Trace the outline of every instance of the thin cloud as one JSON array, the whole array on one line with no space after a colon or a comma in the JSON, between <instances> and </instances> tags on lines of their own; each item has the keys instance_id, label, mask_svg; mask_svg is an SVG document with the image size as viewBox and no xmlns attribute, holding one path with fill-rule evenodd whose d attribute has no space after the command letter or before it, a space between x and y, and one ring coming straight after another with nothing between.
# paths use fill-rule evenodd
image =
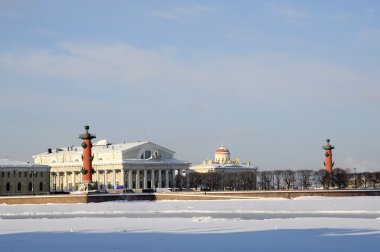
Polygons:
<instances>
[{"instance_id":1,"label":"thin cloud","mask_svg":"<svg viewBox=\"0 0 380 252\"><path fill-rule=\"evenodd\" d=\"M371 8L367 9L367 12L369 16L373 16L376 15L376 9L374 8Z\"/></svg>"},{"instance_id":2,"label":"thin cloud","mask_svg":"<svg viewBox=\"0 0 380 252\"><path fill-rule=\"evenodd\" d=\"M178 17L179 16L173 13L162 11L153 11L151 14L156 17L169 20L176 20Z\"/></svg>"},{"instance_id":3,"label":"thin cloud","mask_svg":"<svg viewBox=\"0 0 380 252\"><path fill-rule=\"evenodd\" d=\"M358 36L358 43L360 44L367 45L378 46L380 43L380 29L365 29L360 32Z\"/></svg>"},{"instance_id":4,"label":"thin cloud","mask_svg":"<svg viewBox=\"0 0 380 252\"><path fill-rule=\"evenodd\" d=\"M148 78L156 73L158 67L166 61L164 56L160 55L158 51L145 50L125 44L114 44L110 45L92 44L80 44L62 43L54 50L33 49L25 52L15 53L5 53L0 56L0 67L16 73L22 73L34 76L49 76L70 79L76 79L90 81L113 79L118 78L121 80L137 81Z\"/></svg>"},{"instance_id":5,"label":"thin cloud","mask_svg":"<svg viewBox=\"0 0 380 252\"><path fill-rule=\"evenodd\" d=\"M0 8L0 19L6 19L11 20L18 19L22 16L19 13L11 11L7 10L9 11L1 10Z\"/></svg>"},{"instance_id":6,"label":"thin cloud","mask_svg":"<svg viewBox=\"0 0 380 252\"><path fill-rule=\"evenodd\" d=\"M286 19L290 21L293 20L303 20L309 18L310 18L310 14L307 12L303 10L297 8L286 6L281 5L277 4L273 4L271 10L277 15Z\"/></svg>"},{"instance_id":7,"label":"thin cloud","mask_svg":"<svg viewBox=\"0 0 380 252\"><path fill-rule=\"evenodd\" d=\"M348 24L350 23L358 17L353 13L349 12L345 12L339 11L340 12L336 12L328 14L327 13L327 18L332 21L335 22L343 24Z\"/></svg>"},{"instance_id":8,"label":"thin cloud","mask_svg":"<svg viewBox=\"0 0 380 252\"><path fill-rule=\"evenodd\" d=\"M168 20L176 20L182 18L190 18L198 16L211 10L212 9L208 6L204 5L195 5L191 6L181 6L173 7L167 10L155 10L151 12L151 15L160 18Z\"/></svg>"},{"instance_id":9,"label":"thin cloud","mask_svg":"<svg viewBox=\"0 0 380 252\"><path fill-rule=\"evenodd\" d=\"M0 54L0 69L3 73L27 76L31 79L38 79L45 78L56 79L84 87L90 84L92 89L102 89L112 87L137 93L154 94L158 85L161 92L171 93L178 92L185 92L196 96L209 97L223 96L227 92L234 92L234 99L249 99L254 98L267 101L271 100L281 103L285 100L328 100L339 94L340 90L345 89L347 100L356 96L358 89L366 89L360 85L362 77L351 70L332 65L326 65L321 63L297 62L287 54L270 52L252 57L204 57L200 55L191 61L182 61L180 57L180 50L152 49L141 48L124 43L118 44L88 44L62 43L53 50L45 50L37 49L21 52ZM331 97L326 96L324 89L329 89ZM216 82L219 88L215 89ZM294 90L303 90L295 93Z\"/></svg>"},{"instance_id":10,"label":"thin cloud","mask_svg":"<svg viewBox=\"0 0 380 252\"><path fill-rule=\"evenodd\" d=\"M58 35L60 34L56 31L50 29L38 28L33 28L29 30L31 31L30 32L37 35L47 37L53 37Z\"/></svg>"}]
</instances>

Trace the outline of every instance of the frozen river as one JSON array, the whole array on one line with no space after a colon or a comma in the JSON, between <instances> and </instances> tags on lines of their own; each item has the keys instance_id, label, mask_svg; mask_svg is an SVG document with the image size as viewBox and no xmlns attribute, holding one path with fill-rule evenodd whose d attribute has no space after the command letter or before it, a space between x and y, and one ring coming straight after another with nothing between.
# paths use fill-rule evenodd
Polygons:
<instances>
[{"instance_id":1,"label":"frozen river","mask_svg":"<svg viewBox=\"0 0 380 252\"><path fill-rule=\"evenodd\" d=\"M203 201L163 201L157 202L143 201L125 202L127 201L82 204L11 205L0 205L0 243L5 251L19 251L24 250L44 252L54 248L54 252L83 250L98 251L188 251L308 251L363 251L376 250L380 245L380 197L355 197L339 198L306 197L293 199L270 199Z\"/></svg>"}]
</instances>

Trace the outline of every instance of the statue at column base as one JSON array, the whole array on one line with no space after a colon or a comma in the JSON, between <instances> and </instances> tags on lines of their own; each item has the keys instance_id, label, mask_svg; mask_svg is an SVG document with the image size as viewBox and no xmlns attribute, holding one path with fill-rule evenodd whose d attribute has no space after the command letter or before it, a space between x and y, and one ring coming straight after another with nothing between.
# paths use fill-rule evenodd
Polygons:
<instances>
[{"instance_id":1,"label":"statue at column base","mask_svg":"<svg viewBox=\"0 0 380 252\"><path fill-rule=\"evenodd\" d=\"M88 187L84 184L81 184L78 189L78 191L84 192L82 191L88 191Z\"/></svg>"}]
</instances>

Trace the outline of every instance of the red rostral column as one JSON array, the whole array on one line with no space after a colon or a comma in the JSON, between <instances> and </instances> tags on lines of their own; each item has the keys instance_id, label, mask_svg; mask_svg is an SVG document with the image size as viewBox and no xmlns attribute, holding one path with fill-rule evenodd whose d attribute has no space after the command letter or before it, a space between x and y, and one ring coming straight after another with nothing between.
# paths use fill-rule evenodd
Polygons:
<instances>
[{"instance_id":1,"label":"red rostral column","mask_svg":"<svg viewBox=\"0 0 380 252\"><path fill-rule=\"evenodd\" d=\"M333 165L334 167L334 162L332 160L332 150L336 148L330 144L330 139L328 139L326 140L327 144L324 146L321 147L325 150L325 160L324 164L326 172L328 172L330 174L332 173Z\"/></svg>"},{"instance_id":2,"label":"red rostral column","mask_svg":"<svg viewBox=\"0 0 380 252\"><path fill-rule=\"evenodd\" d=\"M91 148L92 150L92 145L91 140L96 137L95 135L91 134L88 132L89 128L89 126L84 126L84 127L86 131L84 134L79 134L79 138L83 140L82 144L83 150L82 161L83 159L83 166L81 171L83 175L83 179L82 179L84 186L85 184L88 189L88 185L93 182L92 181L92 162L93 158Z\"/></svg>"}]
</instances>

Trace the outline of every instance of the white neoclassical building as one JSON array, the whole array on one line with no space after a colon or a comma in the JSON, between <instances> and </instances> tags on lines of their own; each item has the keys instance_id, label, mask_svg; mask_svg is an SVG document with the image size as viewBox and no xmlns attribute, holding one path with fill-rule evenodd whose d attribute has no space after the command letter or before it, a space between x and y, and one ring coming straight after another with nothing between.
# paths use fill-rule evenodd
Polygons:
<instances>
[{"instance_id":1,"label":"white neoclassical building","mask_svg":"<svg viewBox=\"0 0 380 252\"><path fill-rule=\"evenodd\" d=\"M230 152L225 146L220 146L222 147L217 148L214 155L214 159L204 160L202 164L194 165L189 168L193 171L201 173L214 172L234 172L253 171L257 171L257 166L251 166L251 162L247 162L241 163L239 156L232 160Z\"/></svg>"},{"instance_id":2,"label":"white neoclassical building","mask_svg":"<svg viewBox=\"0 0 380 252\"><path fill-rule=\"evenodd\" d=\"M187 186L188 182L187 176L190 164L189 162L181 161L174 158L174 151L168 149L151 142L137 142L116 144L112 144L105 140L101 140L93 144L92 150L93 156L93 168L92 181L97 182L98 190L107 189L146 189L169 188ZM43 164L51 166L51 187L52 191L74 191L78 189L82 181L82 146L71 146L63 148L50 149L46 152L33 156L35 164Z\"/></svg>"}]
</instances>

